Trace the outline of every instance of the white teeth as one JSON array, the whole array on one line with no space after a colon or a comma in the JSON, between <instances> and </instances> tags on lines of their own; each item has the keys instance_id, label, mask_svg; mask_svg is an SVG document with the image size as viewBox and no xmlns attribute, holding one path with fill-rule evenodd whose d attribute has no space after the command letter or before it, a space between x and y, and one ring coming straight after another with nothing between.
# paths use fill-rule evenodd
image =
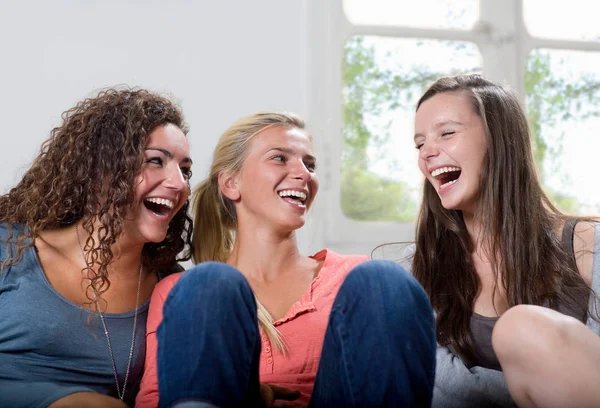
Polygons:
<instances>
[{"instance_id":1,"label":"white teeth","mask_svg":"<svg viewBox=\"0 0 600 408\"><path fill-rule=\"evenodd\" d=\"M168 207L170 209L172 209L174 206L174 202L170 200L166 199L158 198L149 198L145 201L160 205Z\"/></svg>"},{"instance_id":2,"label":"white teeth","mask_svg":"<svg viewBox=\"0 0 600 408\"><path fill-rule=\"evenodd\" d=\"M306 193L300 191L290 190L284 190L279 192L280 197L287 197L291 196L300 198L303 201L305 201L307 197Z\"/></svg>"},{"instance_id":3,"label":"white teeth","mask_svg":"<svg viewBox=\"0 0 600 408\"><path fill-rule=\"evenodd\" d=\"M458 179L457 179L450 181L441 185L440 188L442 188L446 187L455 183Z\"/></svg>"},{"instance_id":4,"label":"white teeth","mask_svg":"<svg viewBox=\"0 0 600 408\"><path fill-rule=\"evenodd\" d=\"M460 171L461 169L457 167L443 167L437 169L432 172L431 171L431 176L434 177L436 177L444 173L451 172Z\"/></svg>"}]
</instances>

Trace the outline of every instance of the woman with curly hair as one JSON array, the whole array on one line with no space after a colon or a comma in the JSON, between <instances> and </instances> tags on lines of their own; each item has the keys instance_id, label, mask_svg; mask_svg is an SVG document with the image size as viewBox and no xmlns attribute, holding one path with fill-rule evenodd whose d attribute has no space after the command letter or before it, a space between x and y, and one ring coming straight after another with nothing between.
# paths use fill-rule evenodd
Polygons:
<instances>
[{"instance_id":1,"label":"woman with curly hair","mask_svg":"<svg viewBox=\"0 0 600 408\"><path fill-rule=\"evenodd\" d=\"M186 137L187 127L179 108L170 100L144 90L108 89L64 112L62 125L54 129L30 168L19 183L0 199L0 407L126 406L134 403L146 353L144 339L148 301L154 287L161 277L177 269L177 261L189 259L192 222L187 215L191 161Z\"/></svg>"}]
</instances>

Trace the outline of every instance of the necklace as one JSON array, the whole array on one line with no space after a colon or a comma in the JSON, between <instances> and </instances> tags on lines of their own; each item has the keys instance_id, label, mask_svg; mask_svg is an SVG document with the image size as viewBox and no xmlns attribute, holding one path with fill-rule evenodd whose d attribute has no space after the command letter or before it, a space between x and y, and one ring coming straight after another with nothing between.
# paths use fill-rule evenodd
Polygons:
<instances>
[{"instance_id":1,"label":"necklace","mask_svg":"<svg viewBox=\"0 0 600 408\"><path fill-rule=\"evenodd\" d=\"M134 314L133 331L128 363L122 390L119 385L116 364L109 334L105 320L104 315L100 309L98 302L98 296L94 286L91 287L94 295L94 304L100 316L106 338L110 356L118 395L120 400L124 399L125 392L132 361L133 354L135 343L135 339L137 320L139 300L141 286L143 263L140 261L140 265L136 300L136 304ZM90 268L87 262L81 242L77 223L75 229L77 239L81 254L87 268ZM91 284L91 279L88 279Z\"/></svg>"}]
</instances>

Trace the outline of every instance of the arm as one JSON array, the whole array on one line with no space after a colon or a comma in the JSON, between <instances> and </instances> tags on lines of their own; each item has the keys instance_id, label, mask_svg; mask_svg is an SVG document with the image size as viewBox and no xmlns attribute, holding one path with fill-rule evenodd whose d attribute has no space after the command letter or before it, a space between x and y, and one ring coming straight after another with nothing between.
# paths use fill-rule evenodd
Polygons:
<instances>
[{"instance_id":1,"label":"arm","mask_svg":"<svg viewBox=\"0 0 600 408\"><path fill-rule=\"evenodd\" d=\"M515 406L510 396L504 376L501 371L479 367L467 368L461 359L453 354L449 349L438 344L436 355L436 376L435 380L432 407L447 408L456 407L464 408L475 407L511 407Z\"/></svg>"},{"instance_id":2,"label":"arm","mask_svg":"<svg viewBox=\"0 0 600 408\"><path fill-rule=\"evenodd\" d=\"M163 281L163 285L157 285L152 295L148 311L146 335L146 356L143 376L141 381L139 393L136 398L136 407L144 408L157 407L159 400L157 369L157 351L158 345L156 335L156 331L163 317L163 308L165 300L173 284L165 288L167 282Z\"/></svg>"},{"instance_id":3,"label":"arm","mask_svg":"<svg viewBox=\"0 0 600 408\"><path fill-rule=\"evenodd\" d=\"M597 223L585 222L578 222L575 227L575 232L573 238L573 248L578 269L586 283L590 286L592 290L589 301L589 313L587 321L587 327L597 335L600 335L600 322L597 315L600 311L600 228L596 228Z\"/></svg>"},{"instance_id":4,"label":"arm","mask_svg":"<svg viewBox=\"0 0 600 408\"><path fill-rule=\"evenodd\" d=\"M127 405L121 400L102 394L91 392L77 392L68 395L57 400L47 408L75 408L79 407L96 408L127 408Z\"/></svg>"},{"instance_id":5,"label":"arm","mask_svg":"<svg viewBox=\"0 0 600 408\"><path fill-rule=\"evenodd\" d=\"M573 238L573 249L575 256L578 270L587 284L592 287L592 275L595 251L594 252L596 229L594 223L581 221L577 223L575 227L575 232Z\"/></svg>"}]
</instances>

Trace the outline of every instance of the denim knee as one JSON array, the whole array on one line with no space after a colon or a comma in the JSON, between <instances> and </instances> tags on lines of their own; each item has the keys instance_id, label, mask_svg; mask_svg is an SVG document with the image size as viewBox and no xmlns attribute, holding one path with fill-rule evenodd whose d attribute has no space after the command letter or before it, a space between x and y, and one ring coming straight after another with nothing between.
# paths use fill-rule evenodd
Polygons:
<instances>
[{"instance_id":1,"label":"denim knee","mask_svg":"<svg viewBox=\"0 0 600 408\"><path fill-rule=\"evenodd\" d=\"M366 292L369 287L378 286L389 287L402 292L406 291L415 292L425 295L425 293L420 284L398 263L386 260L372 260L360 264L352 269L346 278L344 284L362 292Z\"/></svg>"},{"instance_id":2,"label":"denim knee","mask_svg":"<svg viewBox=\"0 0 600 408\"><path fill-rule=\"evenodd\" d=\"M340 289L340 295L344 297L358 300L364 305L376 305L383 303L396 303L400 300L406 307L410 304L416 308L431 313L431 305L425 291L415 278L410 274L398 263L386 260L372 260L358 265L350 271ZM394 313L411 313L411 308L404 308L404 311L394 308Z\"/></svg>"},{"instance_id":3,"label":"denim knee","mask_svg":"<svg viewBox=\"0 0 600 408\"><path fill-rule=\"evenodd\" d=\"M203 262L184 272L176 285L177 291L192 292L189 294L208 293L216 293L221 297L226 297L229 295L241 296L248 295L252 296L252 291L248 282L244 276L235 268L227 264L218 262Z\"/></svg>"}]
</instances>

